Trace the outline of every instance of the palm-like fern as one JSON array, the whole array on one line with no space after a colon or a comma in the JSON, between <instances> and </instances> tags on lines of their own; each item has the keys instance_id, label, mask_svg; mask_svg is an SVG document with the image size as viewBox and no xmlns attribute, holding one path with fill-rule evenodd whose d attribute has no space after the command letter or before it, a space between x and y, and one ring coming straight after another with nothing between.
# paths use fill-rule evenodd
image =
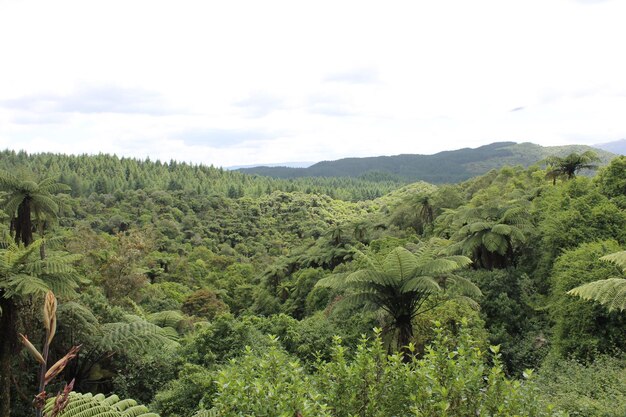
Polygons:
<instances>
[{"instance_id":1,"label":"palm-like fern","mask_svg":"<svg viewBox=\"0 0 626 417\"><path fill-rule=\"evenodd\" d=\"M577 172L583 169L587 169L592 170L598 167L593 163L600 160L596 153L590 150L579 154L574 152L564 157L552 156L546 159L548 167L546 175L546 178L551 179L555 185L557 179L560 178L571 179L575 177Z\"/></svg>"},{"instance_id":2,"label":"palm-like fern","mask_svg":"<svg viewBox=\"0 0 626 417\"><path fill-rule=\"evenodd\" d=\"M369 257L359 252L365 267L349 274L337 274L321 279L315 286L349 290L348 294L341 302L346 306L356 306L364 304L384 310L392 319L392 327L398 330L398 346L402 349L407 346L413 334L412 321L417 315L424 311L424 303L432 296L448 290L453 293L472 296L480 296L480 290L468 280L452 273L472 263L470 259L464 256L446 256L435 240L415 247L415 254L402 247L396 248L383 258Z\"/></svg>"},{"instance_id":3,"label":"palm-like fern","mask_svg":"<svg viewBox=\"0 0 626 417\"><path fill-rule=\"evenodd\" d=\"M459 228L452 238L458 242L450 247L451 253L460 253L471 258L476 266L488 269L506 267L513 259L513 249L516 244L524 242L526 233L530 230L530 217L526 208L527 203L520 201L501 205L496 203L487 204L477 207L463 207L454 213L453 226Z\"/></svg>"},{"instance_id":4,"label":"palm-like fern","mask_svg":"<svg viewBox=\"0 0 626 417\"><path fill-rule=\"evenodd\" d=\"M569 291L568 294L580 297L587 300L593 300L608 307L609 311L617 310L622 311L626 310L626 278L611 277L607 279L591 282L575 288ZM626 251L616 252L618 253L609 254L599 259L613 263L622 269L623 273L626 274Z\"/></svg>"},{"instance_id":5,"label":"palm-like fern","mask_svg":"<svg viewBox=\"0 0 626 417\"><path fill-rule=\"evenodd\" d=\"M33 224L31 215L35 217L38 221L43 222L45 218L55 219L58 215L59 207L52 194L70 190L68 186L57 182L50 177L37 182L27 179L22 179L4 171L0 171L0 190L6 192L5 200L2 204L2 208L11 217L11 229L15 234L15 243L20 242L27 246L33 242Z\"/></svg>"},{"instance_id":6,"label":"palm-like fern","mask_svg":"<svg viewBox=\"0 0 626 417\"><path fill-rule=\"evenodd\" d=\"M138 404L134 399L121 399L116 395L111 395L107 397L102 394L94 395L90 393L84 394L73 392L69 394L69 400L63 411L55 415L58 417L159 417L158 414L150 412L148 408ZM54 414L55 397L47 400L44 410L44 415L49 416Z\"/></svg>"}]
</instances>

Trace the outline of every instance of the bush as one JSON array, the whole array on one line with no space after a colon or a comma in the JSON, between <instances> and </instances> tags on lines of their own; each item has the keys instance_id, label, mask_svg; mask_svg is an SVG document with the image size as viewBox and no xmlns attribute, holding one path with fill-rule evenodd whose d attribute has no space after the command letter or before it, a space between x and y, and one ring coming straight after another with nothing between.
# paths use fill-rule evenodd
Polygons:
<instances>
[{"instance_id":1,"label":"bush","mask_svg":"<svg viewBox=\"0 0 626 417\"><path fill-rule=\"evenodd\" d=\"M626 416L626 358L616 358L602 355L597 358L595 362L586 365L574 360L561 360L548 363L540 371L537 383L541 393L541 400L545 403L552 403L561 410L568 412L571 417L579 416L592 417L621 417Z\"/></svg>"}]
</instances>

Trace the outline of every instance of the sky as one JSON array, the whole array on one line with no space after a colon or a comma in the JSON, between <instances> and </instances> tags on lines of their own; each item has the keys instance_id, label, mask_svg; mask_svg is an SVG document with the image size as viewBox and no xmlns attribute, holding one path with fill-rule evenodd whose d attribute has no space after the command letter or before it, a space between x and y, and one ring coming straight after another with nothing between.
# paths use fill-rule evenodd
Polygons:
<instances>
[{"instance_id":1,"label":"sky","mask_svg":"<svg viewBox=\"0 0 626 417\"><path fill-rule=\"evenodd\" d=\"M417 153L426 154L501 141L532 142L544 145L603 143L626 138L626 57L624 53L626 0L413 0L409 1L295 0L162 1L158 0L0 0L0 149L81 154L114 153L120 156L183 161L224 166L300 161L316 161L352 157Z\"/></svg>"}]
</instances>

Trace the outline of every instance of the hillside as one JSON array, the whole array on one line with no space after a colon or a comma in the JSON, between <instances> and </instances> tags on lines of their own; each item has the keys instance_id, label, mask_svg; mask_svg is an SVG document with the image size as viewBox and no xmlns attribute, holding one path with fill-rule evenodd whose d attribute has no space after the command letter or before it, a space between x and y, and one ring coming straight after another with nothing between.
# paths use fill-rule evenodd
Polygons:
<instances>
[{"instance_id":1,"label":"hillside","mask_svg":"<svg viewBox=\"0 0 626 417\"><path fill-rule=\"evenodd\" d=\"M529 166L551 155L564 156L572 152L580 152L593 148L583 145L576 145L545 147L531 143L498 142L476 148L466 148L429 155L409 154L361 158L347 158L334 161L323 161L306 168L270 167L257 167L238 170L241 172L279 178L324 177L358 177L374 172L381 174L396 176L405 181L416 181L420 180L435 184L456 183L506 165L516 165ZM601 156L603 164L607 163L614 155L606 151L594 149Z\"/></svg>"},{"instance_id":2,"label":"hillside","mask_svg":"<svg viewBox=\"0 0 626 417\"><path fill-rule=\"evenodd\" d=\"M616 141L594 145L594 147L613 153L620 155L626 155L626 139L622 139Z\"/></svg>"}]
</instances>

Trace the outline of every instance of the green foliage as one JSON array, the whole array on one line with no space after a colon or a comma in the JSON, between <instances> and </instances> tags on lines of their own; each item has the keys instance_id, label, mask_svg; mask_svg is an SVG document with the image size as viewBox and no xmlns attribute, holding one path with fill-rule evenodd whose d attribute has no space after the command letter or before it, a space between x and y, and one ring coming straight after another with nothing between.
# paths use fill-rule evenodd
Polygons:
<instances>
[{"instance_id":1,"label":"green foliage","mask_svg":"<svg viewBox=\"0 0 626 417\"><path fill-rule=\"evenodd\" d=\"M574 360L565 360L553 361L542 367L538 375L537 384L540 391L540 398L543 403L553 404L558 409L568 413L572 417L576 416L585 417L621 417L626 415L626 361L622 358L617 358L603 355L596 358L594 362L587 365Z\"/></svg>"},{"instance_id":2,"label":"green foliage","mask_svg":"<svg viewBox=\"0 0 626 417\"><path fill-rule=\"evenodd\" d=\"M491 201L477 207L465 206L450 214L454 217L451 227L456 230L451 239L458 242L450 247L450 253L460 253L471 258L477 267L489 269L506 267L511 265L514 260L514 251L520 244L525 242L527 233L533 228L529 216L526 201L521 200L502 204L496 201Z\"/></svg>"},{"instance_id":3,"label":"green foliage","mask_svg":"<svg viewBox=\"0 0 626 417\"><path fill-rule=\"evenodd\" d=\"M396 415L409 416L473 416L477 415L510 416L514 415L537 416L557 415L537 401L538 392L533 382L508 380L504 374L496 353L493 357L493 366L487 366L485 352L473 346L473 342L461 326L457 339L441 329L436 330L436 338L423 359L404 362L401 355L388 355L380 338L370 341L362 339L352 357L338 339L334 343L332 358L329 362L320 362L310 375L297 359L291 358L274 343L268 350L258 353L249 348L245 355L222 369L216 378L217 388L212 409L217 415L280 416L293 416L299 413L304 416L346 416L383 417Z\"/></svg>"},{"instance_id":4,"label":"green foliage","mask_svg":"<svg viewBox=\"0 0 626 417\"><path fill-rule=\"evenodd\" d=\"M612 160L610 164L602 169L595 178L596 183L598 184L602 193L608 197L615 200L618 205L622 208L626 208L626 156L620 156Z\"/></svg>"},{"instance_id":5,"label":"green foliage","mask_svg":"<svg viewBox=\"0 0 626 417\"><path fill-rule=\"evenodd\" d=\"M552 341L555 353L560 356L571 356L586 360L594 357L597 352L611 352L614 348L626 349L626 339L624 339L623 330L626 325L626 317L618 312L610 313L603 307L567 295L566 292L582 284L608 278L615 273L615 267L609 263L601 261L599 257L620 249L614 241L583 244L576 249L567 251L556 260L552 275L552 293L549 311L554 322L554 333Z\"/></svg>"},{"instance_id":6,"label":"green foliage","mask_svg":"<svg viewBox=\"0 0 626 417\"><path fill-rule=\"evenodd\" d=\"M107 397L102 394L93 395L89 393L83 394L72 392L69 397L69 401L64 409L57 417L74 417L78 416L83 417L159 417L158 415L150 412L147 407L140 405L133 399L127 399L121 400L118 396L114 394ZM55 397L48 399L44 410L45 414L51 413L54 408Z\"/></svg>"},{"instance_id":7,"label":"green foliage","mask_svg":"<svg viewBox=\"0 0 626 417\"><path fill-rule=\"evenodd\" d=\"M0 245L0 268L0 294L4 298L22 298L37 294L43 294L50 290L61 296L69 296L74 294L79 282L79 278L73 265L79 258L78 256L60 252L49 253L45 260L40 259L39 246L44 243L39 240L27 247L5 240Z\"/></svg>"},{"instance_id":8,"label":"green foliage","mask_svg":"<svg viewBox=\"0 0 626 417\"><path fill-rule=\"evenodd\" d=\"M626 211L622 210L600 193L590 180L583 178L578 178L556 187L549 187L543 190L541 198L536 201L533 215L539 219L537 228L540 241L535 245L534 256L527 259L528 267L535 269L534 274L537 280L541 280L538 284L546 283L544 278L549 275L554 261L563 250L572 249L583 243L609 239L614 239L621 243L626 242ZM534 259L540 260L536 267L532 264Z\"/></svg>"},{"instance_id":9,"label":"green foliage","mask_svg":"<svg viewBox=\"0 0 626 417\"><path fill-rule=\"evenodd\" d=\"M228 312L228 306L221 300L217 296L214 292L207 289L200 289L188 296L185 300L181 308L184 313L189 315L211 320L220 314Z\"/></svg>"},{"instance_id":10,"label":"green foliage","mask_svg":"<svg viewBox=\"0 0 626 417\"><path fill-rule=\"evenodd\" d=\"M468 280L452 273L472 263L469 259L463 256L446 256L436 240L415 246L413 253L402 247L395 248L384 257L369 257L363 254L359 261L363 267L354 272L330 276L319 281L316 286L350 290L342 302L347 307L364 304L384 310L391 318L391 328L398 331L398 348L405 349L413 333L412 321L421 312L425 302L432 296L441 294L447 291L475 297L480 295L480 290Z\"/></svg>"},{"instance_id":11,"label":"green foliage","mask_svg":"<svg viewBox=\"0 0 626 417\"><path fill-rule=\"evenodd\" d=\"M312 388L312 380L298 360L293 359L280 349L275 341L269 349L257 356L251 349L247 349L245 355L238 360L234 360L227 366L220 370L216 377L217 391L213 401L213 407L217 415L240 416L269 416L292 417L299 413L304 416L315 416L322 417L331 415L322 401L322 395Z\"/></svg>"},{"instance_id":12,"label":"green foliage","mask_svg":"<svg viewBox=\"0 0 626 417\"><path fill-rule=\"evenodd\" d=\"M597 169L597 165L593 164L593 162L598 162L600 159L595 151L588 150L582 153L573 152L564 157L552 156L546 159L546 163L548 164L548 169L546 174L546 178L551 178L555 184L557 178L571 179L574 178L579 171L584 169L593 170Z\"/></svg>"},{"instance_id":13,"label":"green foliage","mask_svg":"<svg viewBox=\"0 0 626 417\"><path fill-rule=\"evenodd\" d=\"M214 381L215 376L214 371L210 371L200 366L186 363L181 369L177 379L173 380L162 388L155 396L151 407L161 414L172 417L190 417L199 407L210 406L217 387Z\"/></svg>"},{"instance_id":14,"label":"green foliage","mask_svg":"<svg viewBox=\"0 0 626 417\"><path fill-rule=\"evenodd\" d=\"M43 234L47 221L55 220L59 213L59 206L53 195L65 191L70 191L67 185L56 182L54 178L49 177L37 182L29 178L21 178L0 170L0 191L6 192L5 199L2 203L2 208L10 216L11 230L14 234L15 242L27 246L31 244L33 240L32 233L34 226ZM33 216L35 220L35 226L32 221Z\"/></svg>"},{"instance_id":15,"label":"green foliage","mask_svg":"<svg viewBox=\"0 0 626 417\"><path fill-rule=\"evenodd\" d=\"M520 270L510 268L489 271L485 270L464 271L464 274L481 289L483 296L480 300L480 314L484 321L489 334L489 340L491 344L501 346L502 359L508 373L512 375L520 375L525 369L538 367L548 352L549 347L547 326L545 317L533 308L535 296L530 278Z\"/></svg>"},{"instance_id":16,"label":"green foliage","mask_svg":"<svg viewBox=\"0 0 626 417\"><path fill-rule=\"evenodd\" d=\"M607 279L591 282L568 291L568 294L577 296L587 300L593 300L598 302L603 305L607 306L609 312L616 310L622 311L626 309L626 279L622 278L607 278ZM601 260L612 262L621 268L622 274L626 274L626 250L603 256Z\"/></svg>"}]
</instances>

